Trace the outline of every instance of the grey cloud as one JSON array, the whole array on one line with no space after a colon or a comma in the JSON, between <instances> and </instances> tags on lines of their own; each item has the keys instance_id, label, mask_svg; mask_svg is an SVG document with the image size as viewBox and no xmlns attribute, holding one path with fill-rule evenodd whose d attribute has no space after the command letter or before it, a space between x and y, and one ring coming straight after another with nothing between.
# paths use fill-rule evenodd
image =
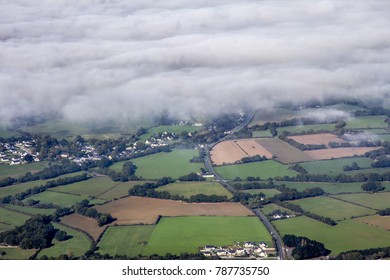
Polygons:
<instances>
[{"instance_id":1,"label":"grey cloud","mask_svg":"<svg viewBox=\"0 0 390 280\"><path fill-rule=\"evenodd\" d=\"M377 0L337 1L282 0L278 1L244 1L222 0L211 1L93 0L80 1L64 0L45 0L34 2L28 0L0 1L0 119L3 124L15 118L42 115L58 114L75 121L98 121L109 119L124 121L151 116L165 110L171 114L184 119L194 116L214 115L229 110L235 110L245 107L269 107L281 101L291 100L298 103L314 98L321 99L331 96L339 96L363 98L383 98L390 90L390 2Z\"/></svg>"}]
</instances>

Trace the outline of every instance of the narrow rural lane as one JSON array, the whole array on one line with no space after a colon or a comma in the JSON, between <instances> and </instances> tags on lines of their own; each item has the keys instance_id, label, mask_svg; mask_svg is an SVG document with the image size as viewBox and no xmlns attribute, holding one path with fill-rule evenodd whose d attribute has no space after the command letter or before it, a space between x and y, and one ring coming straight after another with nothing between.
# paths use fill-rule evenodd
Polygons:
<instances>
[{"instance_id":1,"label":"narrow rural lane","mask_svg":"<svg viewBox=\"0 0 390 280\"><path fill-rule=\"evenodd\" d=\"M211 161L210 154L210 150L217 144L229 138L230 135L227 135L216 142L208 145L205 147L206 157L204 158L204 162L207 172L214 175L216 181L217 181L233 194L237 192L237 191L228 181L223 179L214 169ZM279 255L279 259L284 260L285 258L284 250L282 240L279 234L264 214L258 209L251 209L261 221L265 226L275 241L276 248ZM250 123L254 116L255 112L251 112L246 118L243 123L232 130L231 133L232 134L241 130Z\"/></svg>"}]
</instances>

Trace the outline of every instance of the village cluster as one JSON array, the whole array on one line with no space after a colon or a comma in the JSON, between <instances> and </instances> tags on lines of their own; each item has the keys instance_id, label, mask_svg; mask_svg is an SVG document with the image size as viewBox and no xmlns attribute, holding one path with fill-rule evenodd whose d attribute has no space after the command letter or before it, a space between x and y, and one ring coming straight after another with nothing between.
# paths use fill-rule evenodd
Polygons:
<instances>
[{"instance_id":1,"label":"village cluster","mask_svg":"<svg viewBox=\"0 0 390 280\"><path fill-rule=\"evenodd\" d=\"M242 258L249 259L260 259L269 257L271 255L276 255L276 248L269 248L266 243L262 242L257 243L253 242L246 242L242 243L238 242L235 245L226 247L216 247L212 245L207 245L199 251L206 257L214 257L216 256L222 259L232 259L237 258L244 259Z\"/></svg>"},{"instance_id":2,"label":"village cluster","mask_svg":"<svg viewBox=\"0 0 390 280\"><path fill-rule=\"evenodd\" d=\"M33 161L39 161L39 153L32 153L31 148L34 144L33 140L29 141L19 141L11 143L0 143L0 162L5 164L14 165L18 165L27 163ZM26 158L29 154L31 158Z\"/></svg>"}]
</instances>

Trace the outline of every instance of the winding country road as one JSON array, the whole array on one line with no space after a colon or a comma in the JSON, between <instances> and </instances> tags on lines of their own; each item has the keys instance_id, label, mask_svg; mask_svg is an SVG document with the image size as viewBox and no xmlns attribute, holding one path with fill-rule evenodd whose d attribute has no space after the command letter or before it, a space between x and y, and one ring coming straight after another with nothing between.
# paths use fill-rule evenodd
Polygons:
<instances>
[{"instance_id":1,"label":"winding country road","mask_svg":"<svg viewBox=\"0 0 390 280\"><path fill-rule=\"evenodd\" d=\"M228 181L223 179L214 169L211 161L210 154L210 150L217 144L227 139L232 134L241 130L250 123L254 116L255 112L251 112L246 118L242 124L236 127L232 130L230 134L218 140L218 141L208 145L205 148L206 156L204 160L205 167L208 172L209 173L214 175L216 180L232 193L236 193L237 191ZM279 234L264 214L258 209L251 209L266 227L272 237L275 241L276 248L279 254L279 259L284 260L285 258L284 250L282 240Z\"/></svg>"}]
</instances>

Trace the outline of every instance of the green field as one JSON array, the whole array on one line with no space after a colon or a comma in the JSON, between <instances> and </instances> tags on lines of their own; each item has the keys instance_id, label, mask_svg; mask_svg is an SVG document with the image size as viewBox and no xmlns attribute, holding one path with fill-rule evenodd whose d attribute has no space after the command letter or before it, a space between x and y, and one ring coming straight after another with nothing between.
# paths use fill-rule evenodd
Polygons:
<instances>
[{"instance_id":1,"label":"green field","mask_svg":"<svg viewBox=\"0 0 390 280\"><path fill-rule=\"evenodd\" d=\"M108 254L112 256L119 255L125 255L128 257L134 257L142 254L151 235L156 226L154 225L145 225L143 226L119 226L109 227L104 234L100 241L98 245L100 254Z\"/></svg>"},{"instance_id":2,"label":"green field","mask_svg":"<svg viewBox=\"0 0 390 280\"><path fill-rule=\"evenodd\" d=\"M243 179L251 176L254 177L260 177L261 179L265 179L272 178L278 176L296 176L297 172L288 169L288 166L282 164L272 160L268 160L266 161L249 163L245 164L241 164L225 166L220 166L215 168L215 171L219 174L225 179L231 180L239 177Z\"/></svg>"},{"instance_id":3,"label":"green field","mask_svg":"<svg viewBox=\"0 0 390 280\"><path fill-rule=\"evenodd\" d=\"M250 190L244 190L244 192L252 194L257 194L262 193L267 197L272 197L277 194L281 194L279 193L281 192L275 189L252 189Z\"/></svg>"},{"instance_id":4,"label":"green field","mask_svg":"<svg viewBox=\"0 0 390 280\"><path fill-rule=\"evenodd\" d=\"M236 242L241 241L263 241L273 248L272 238L264 226L257 217L196 217L178 217L162 218L154 230L144 251L144 255L150 255L154 254L165 255L166 253L179 254L183 252L194 253L199 252L199 248L208 245L221 246L232 245Z\"/></svg>"},{"instance_id":5,"label":"green field","mask_svg":"<svg viewBox=\"0 0 390 280\"><path fill-rule=\"evenodd\" d=\"M293 214L294 212L286 208L279 206L275 204L271 203L264 206L260 209L262 213L266 214L264 215L269 215L271 213L276 210L278 210L289 213L289 214Z\"/></svg>"},{"instance_id":6,"label":"green field","mask_svg":"<svg viewBox=\"0 0 390 280\"><path fill-rule=\"evenodd\" d=\"M361 182L355 183L337 183L315 182L276 182L276 184L284 184L288 187L297 189L298 191L302 191L308 188L318 187L323 189L326 193L331 194L352 193L359 192L363 193L364 192L361 188L362 183ZM383 183L383 186L388 186L386 187L390 189L390 184L387 183Z\"/></svg>"},{"instance_id":7,"label":"green field","mask_svg":"<svg viewBox=\"0 0 390 280\"><path fill-rule=\"evenodd\" d=\"M23 225L24 224L26 220L30 218L30 216L26 215L0 207L0 230L2 231L6 231L11 229L17 226Z\"/></svg>"},{"instance_id":8,"label":"green field","mask_svg":"<svg viewBox=\"0 0 390 280\"><path fill-rule=\"evenodd\" d=\"M174 133L179 134L184 132L187 133L198 131L202 129L202 127L197 127L190 125L170 125L166 126L161 126L153 127L148 129L147 133L144 134L140 136L140 139L143 140L149 139L152 136L159 133L163 133L165 132L170 133Z\"/></svg>"},{"instance_id":9,"label":"green field","mask_svg":"<svg viewBox=\"0 0 390 280\"><path fill-rule=\"evenodd\" d=\"M36 172L42 170L46 167L47 167L47 163L45 162L33 162L33 163L17 165L0 164L0 178L8 177L15 177L15 178L19 177L27 172Z\"/></svg>"},{"instance_id":10,"label":"green field","mask_svg":"<svg viewBox=\"0 0 390 280\"><path fill-rule=\"evenodd\" d=\"M0 248L0 251L2 251L6 253L6 254L2 256L0 254L0 260L26 260L30 258L36 251L35 249L28 250L24 250L19 248Z\"/></svg>"},{"instance_id":11,"label":"green field","mask_svg":"<svg viewBox=\"0 0 390 280\"><path fill-rule=\"evenodd\" d=\"M297 115L297 111L292 110L284 108L274 108L270 109L265 109L257 110L253 118L253 119L247 127L251 127L257 124L263 124L266 122L276 122L287 119L291 119Z\"/></svg>"},{"instance_id":12,"label":"green field","mask_svg":"<svg viewBox=\"0 0 390 280\"><path fill-rule=\"evenodd\" d=\"M53 226L57 229L65 231L71 238L67 240L63 241L58 241L53 238L53 246L42 250L38 255L37 258L38 259L45 255L48 257L57 257L64 254L70 256L80 256L84 255L84 253L90 249L91 243L85 234L84 234L79 231L74 230L56 223L53 223Z\"/></svg>"},{"instance_id":13,"label":"green field","mask_svg":"<svg viewBox=\"0 0 390 280\"><path fill-rule=\"evenodd\" d=\"M51 181L60 178L70 177L82 174L83 172L74 172L76 173L71 173L59 176L55 178L46 180L37 180L23 183L19 184L15 184L7 187L4 187L0 188L0 198L5 197L9 195L15 195L15 194L23 192L36 186L38 186L45 185L47 181Z\"/></svg>"},{"instance_id":14,"label":"green field","mask_svg":"<svg viewBox=\"0 0 390 280\"><path fill-rule=\"evenodd\" d=\"M95 177L87 180L67 185L56 187L50 190L67 193L76 194L87 196L99 196L100 194L105 192L119 184L118 182L114 182L108 177L102 176L98 176L100 177Z\"/></svg>"},{"instance_id":15,"label":"green field","mask_svg":"<svg viewBox=\"0 0 390 280\"><path fill-rule=\"evenodd\" d=\"M307 125L293 126L281 127L277 128L278 134L279 135L280 133L280 135L285 131L292 134L296 134L304 132L308 132L312 133L313 132L330 131L334 131L335 129L335 124L317 124L313 125Z\"/></svg>"},{"instance_id":16,"label":"green field","mask_svg":"<svg viewBox=\"0 0 390 280\"><path fill-rule=\"evenodd\" d=\"M10 204L6 205L3 205L4 207L8 209L15 210L19 211L28 215L49 215L54 214L55 210L55 209L52 208L48 209L38 208L22 206Z\"/></svg>"},{"instance_id":17,"label":"green field","mask_svg":"<svg viewBox=\"0 0 390 280\"><path fill-rule=\"evenodd\" d=\"M334 197L347 201L368 207L379 210L383 209L390 208L390 192L380 192L382 193L377 193L371 194L367 193L353 194L338 195L334 196Z\"/></svg>"},{"instance_id":18,"label":"green field","mask_svg":"<svg viewBox=\"0 0 390 280\"><path fill-rule=\"evenodd\" d=\"M304 168L310 173L315 174L321 174L336 175L344 172L343 167L347 165L350 166L354 162L356 162L360 168L370 168L373 161L370 158L354 157L352 158L335 159L329 160L323 160L301 163L300 165Z\"/></svg>"},{"instance_id":19,"label":"green field","mask_svg":"<svg viewBox=\"0 0 390 280\"><path fill-rule=\"evenodd\" d=\"M346 128L351 129L356 129L363 128L361 129L368 128L385 128L387 127L387 123L385 123L385 121L387 117L385 116L365 116L363 117L358 117L350 119L345 121L347 125L346 124Z\"/></svg>"},{"instance_id":20,"label":"green field","mask_svg":"<svg viewBox=\"0 0 390 280\"><path fill-rule=\"evenodd\" d=\"M181 176L188 174L192 172L200 172L200 168L204 167L204 165L200 163L190 163L189 160L198 155L198 151L189 149L176 149L171 152L167 153L164 152L146 156L132 160L133 163L137 166L136 175L145 179L158 179L164 177L164 176L169 177L176 179Z\"/></svg>"},{"instance_id":21,"label":"green field","mask_svg":"<svg viewBox=\"0 0 390 280\"><path fill-rule=\"evenodd\" d=\"M233 195L220 184L216 182L176 182L171 184L159 187L155 190L160 191L167 191L173 195L177 195L182 196L189 198L193 195L201 194L208 195L213 195L226 196L230 199Z\"/></svg>"},{"instance_id":22,"label":"green field","mask_svg":"<svg viewBox=\"0 0 390 280\"><path fill-rule=\"evenodd\" d=\"M55 205L62 207L69 207L83 200L89 198L86 196L76 195L64 193L56 192L48 190L48 191L43 192L29 197L25 199L25 201L31 199L40 201L42 203L52 203ZM104 200L98 199L90 199L90 204L100 204L105 202Z\"/></svg>"},{"instance_id":23,"label":"green field","mask_svg":"<svg viewBox=\"0 0 390 280\"><path fill-rule=\"evenodd\" d=\"M293 234L299 236L305 236L309 238L323 243L331 252L331 256L343 252L356 249L366 249L371 248L386 247L390 246L390 236L389 232L383 229L371 226L351 220L341 221L335 226L330 226L325 224L308 218L304 216L297 217L283 220L273 221L273 223L282 236L286 234Z\"/></svg>"},{"instance_id":24,"label":"green field","mask_svg":"<svg viewBox=\"0 0 390 280\"><path fill-rule=\"evenodd\" d=\"M252 131L252 137L260 137L258 138L265 137L272 137L272 135L270 131L268 130L264 130L260 131Z\"/></svg>"},{"instance_id":25,"label":"green field","mask_svg":"<svg viewBox=\"0 0 390 280\"><path fill-rule=\"evenodd\" d=\"M308 198L292 201L291 203L301 206L304 210L321 216L328 217L332 219L337 221L345 219L349 219L353 217L357 217L367 215L372 215L376 213L376 211L364 207L349 203L338 200L329 197L325 197L320 197Z\"/></svg>"},{"instance_id":26,"label":"green field","mask_svg":"<svg viewBox=\"0 0 390 280\"><path fill-rule=\"evenodd\" d=\"M146 182L144 181L130 181L126 182L122 182L118 184L114 187L103 193L99 194L99 198L107 200L110 200L123 197L128 195L128 191L133 187L136 185L141 185Z\"/></svg>"},{"instance_id":27,"label":"green field","mask_svg":"<svg viewBox=\"0 0 390 280\"><path fill-rule=\"evenodd\" d=\"M4 127L5 126L0 125L0 138L8 138L15 137L19 136L19 135L15 133L10 131Z\"/></svg>"},{"instance_id":28,"label":"green field","mask_svg":"<svg viewBox=\"0 0 390 280\"><path fill-rule=\"evenodd\" d=\"M345 174L350 175L354 175L360 173L366 174L373 173L384 174L382 173L390 172L390 167L386 167L388 168L370 168L359 170L357 170L345 172Z\"/></svg>"}]
</instances>

